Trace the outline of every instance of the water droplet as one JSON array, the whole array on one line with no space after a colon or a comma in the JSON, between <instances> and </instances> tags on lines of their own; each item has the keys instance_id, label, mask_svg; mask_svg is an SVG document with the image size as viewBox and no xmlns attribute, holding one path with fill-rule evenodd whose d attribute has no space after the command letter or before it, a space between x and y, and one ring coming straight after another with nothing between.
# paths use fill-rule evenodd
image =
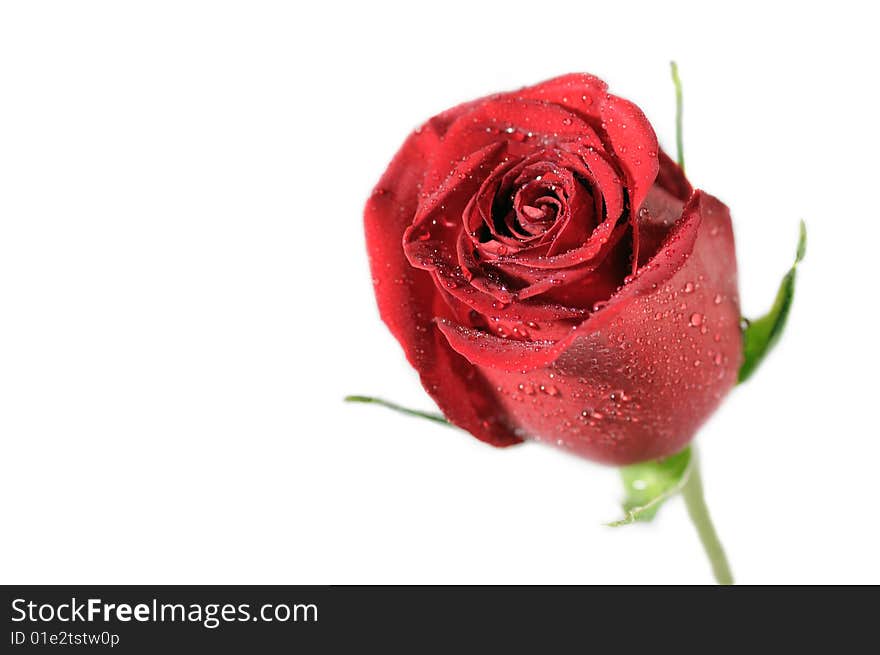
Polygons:
<instances>
[{"instance_id":1,"label":"water droplet","mask_svg":"<svg viewBox=\"0 0 880 655\"><path fill-rule=\"evenodd\" d=\"M558 396L560 392L557 387L551 384L547 385L542 385L539 386L540 391L547 394L551 396Z\"/></svg>"},{"instance_id":2,"label":"water droplet","mask_svg":"<svg viewBox=\"0 0 880 655\"><path fill-rule=\"evenodd\" d=\"M699 313L693 313L690 317L690 325L694 327L699 327L703 322L704 316Z\"/></svg>"},{"instance_id":3,"label":"water droplet","mask_svg":"<svg viewBox=\"0 0 880 655\"><path fill-rule=\"evenodd\" d=\"M692 293L694 290L694 284L691 282L687 282L682 290L686 293Z\"/></svg>"},{"instance_id":4,"label":"water droplet","mask_svg":"<svg viewBox=\"0 0 880 655\"><path fill-rule=\"evenodd\" d=\"M713 300L714 304L718 305L719 304L722 302L722 298L721 294L716 294Z\"/></svg>"}]
</instances>

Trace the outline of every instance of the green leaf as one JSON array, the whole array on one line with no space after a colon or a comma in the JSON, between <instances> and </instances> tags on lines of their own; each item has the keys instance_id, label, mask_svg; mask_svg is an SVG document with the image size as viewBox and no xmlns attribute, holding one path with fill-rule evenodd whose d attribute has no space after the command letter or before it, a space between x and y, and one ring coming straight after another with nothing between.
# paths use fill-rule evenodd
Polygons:
<instances>
[{"instance_id":1,"label":"green leaf","mask_svg":"<svg viewBox=\"0 0 880 655\"><path fill-rule=\"evenodd\" d=\"M687 447L679 453L664 459L631 465L620 468L626 494L623 506L625 518L606 524L612 527L617 527L630 524L636 521L649 521L653 519L663 502L678 493L687 482L691 472L693 460L691 447Z\"/></svg>"},{"instance_id":2,"label":"green leaf","mask_svg":"<svg viewBox=\"0 0 880 655\"><path fill-rule=\"evenodd\" d=\"M411 409L383 399L374 397L355 395L349 395L344 398L344 402L375 404L407 415L425 419L449 426L452 426L442 414Z\"/></svg>"},{"instance_id":3,"label":"green leaf","mask_svg":"<svg viewBox=\"0 0 880 655\"><path fill-rule=\"evenodd\" d=\"M778 341L784 329L790 310L794 296L797 267L804 257L806 245L806 229L804 221L801 221L795 261L791 268L783 278L772 307L768 313L758 319L747 321L743 332L744 358L737 377L740 384L751 376Z\"/></svg>"}]
</instances>

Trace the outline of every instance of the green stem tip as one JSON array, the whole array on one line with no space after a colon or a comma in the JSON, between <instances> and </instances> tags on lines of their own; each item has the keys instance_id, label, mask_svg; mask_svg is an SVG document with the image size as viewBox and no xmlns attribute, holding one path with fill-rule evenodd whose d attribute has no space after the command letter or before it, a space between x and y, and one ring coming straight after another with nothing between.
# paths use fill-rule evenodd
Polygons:
<instances>
[{"instance_id":1,"label":"green stem tip","mask_svg":"<svg viewBox=\"0 0 880 655\"><path fill-rule=\"evenodd\" d=\"M683 101L682 86L676 61L671 61L670 64L672 79L675 87L676 109L676 119L675 117L676 129L677 163L684 171L685 165L683 143Z\"/></svg>"}]
</instances>

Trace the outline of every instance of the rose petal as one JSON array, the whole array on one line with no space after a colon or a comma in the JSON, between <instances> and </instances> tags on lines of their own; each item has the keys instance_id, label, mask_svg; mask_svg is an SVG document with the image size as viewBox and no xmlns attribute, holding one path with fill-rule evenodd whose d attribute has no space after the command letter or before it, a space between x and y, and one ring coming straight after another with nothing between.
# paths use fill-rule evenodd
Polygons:
<instances>
[{"instance_id":1,"label":"rose petal","mask_svg":"<svg viewBox=\"0 0 880 655\"><path fill-rule=\"evenodd\" d=\"M449 312L445 303L439 299L430 273L412 268L401 247L404 232L411 223L417 207L420 187L430 154L439 146L444 121L431 122L409 137L384 174L365 206L365 229L368 253L380 315L401 344L409 361L418 372L424 387L449 419L478 438L500 447L521 442L499 411L491 387L481 373L452 350L431 322L432 317Z\"/></svg>"},{"instance_id":2,"label":"rose petal","mask_svg":"<svg viewBox=\"0 0 880 655\"><path fill-rule=\"evenodd\" d=\"M595 77L583 74L568 74L519 91L516 96L524 98L537 98L558 104L576 112L594 125L598 122L598 128L605 138L626 176L632 212L634 267L638 258L638 230L635 217L636 208L640 207L656 177L659 169L658 156L659 148L654 130L641 110L631 102L605 92L606 85Z\"/></svg>"},{"instance_id":3,"label":"rose petal","mask_svg":"<svg viewBox=\"0 0 880 655\"><path fill-rule=\"evenodd\" d=\"M520 157L532 154L537 148L546 147L565 141L577 141L597 149L603 149L604 145L593 127L580 116L558 105L529 99L520 99L515 92L495 96L481 100L451 123L440 145L432 155L430 165L426 173L426 191L431 192L435 186L446 177L451 163L490 144L504 142L512 156Z\"/></svg>"},{"instance_id":4,"label":"rose petal","mask_svg":"<svg viewBox=\"0 0 880 655\"><path fill-rule=\"evenodd\" d=\"M727 208L713 197L698 191L689 201L680 222L641 276L624 286L609 303L573 331L571 337L552 344L540 342L529 344L476 334L445 322L440 328L454 349L467 357L494 385L503 414L531 434L595 460L619 465L672 454L684 446L734 384L742 353L733 237Z\"/></svg>"}]
</instances>

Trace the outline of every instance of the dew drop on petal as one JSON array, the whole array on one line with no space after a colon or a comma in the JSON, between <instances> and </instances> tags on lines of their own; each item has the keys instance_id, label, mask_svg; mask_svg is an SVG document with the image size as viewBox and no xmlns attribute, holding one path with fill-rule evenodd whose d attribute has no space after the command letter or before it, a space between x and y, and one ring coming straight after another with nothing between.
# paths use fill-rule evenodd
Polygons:
<instances>
[{"instance_id":1,"label":"dew drop on petal","mask_svg":"<svg viewBox=\"0 0 880 655\"><path fill-rule=\"evenodd\" d=\"M560 392L557 387L551 384L547 385L542 385L539 386L540 391L547 394L551 396L558 396Z\"/></svg>"}]
</instances>

